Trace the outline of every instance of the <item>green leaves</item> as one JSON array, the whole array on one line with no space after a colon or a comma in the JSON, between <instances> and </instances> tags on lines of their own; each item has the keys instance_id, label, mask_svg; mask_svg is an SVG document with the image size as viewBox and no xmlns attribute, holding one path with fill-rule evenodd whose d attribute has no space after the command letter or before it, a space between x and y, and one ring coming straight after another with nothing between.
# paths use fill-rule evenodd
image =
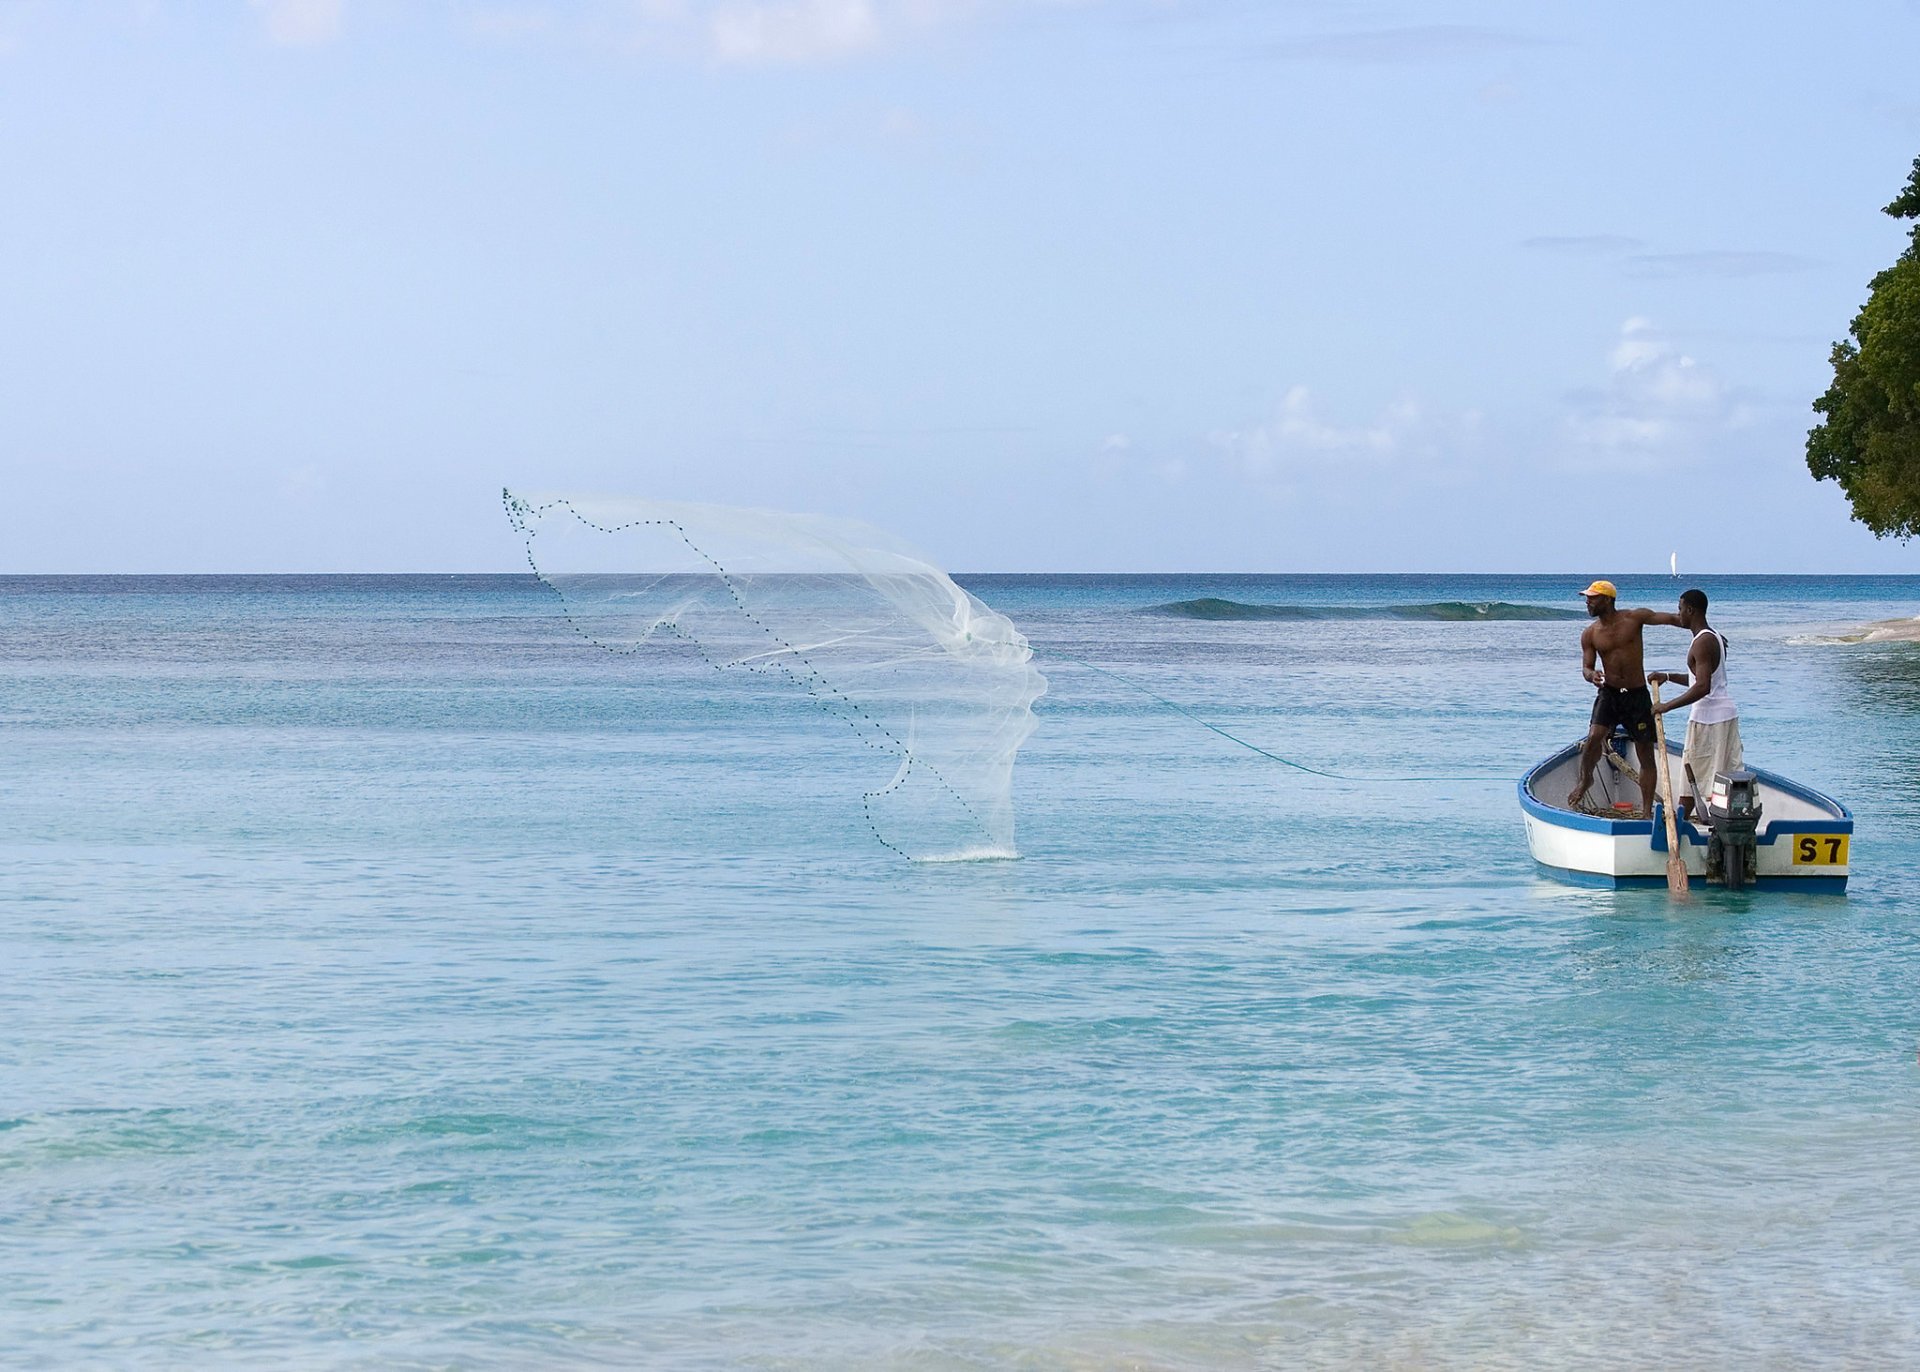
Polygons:
<instances>
[{"instance_id":1,"label":"green leaves","mask_svg":"<svg viewBox=\"0 0 1920 1372\"><path fill-rule=\"evenodd\" d=\"M1812 404L1824 420L1809 432L1806 448L1808 469L1817 479L1837 481L1850 500L1854 517L1878 535L1907 539L1920 532L1920 228L1918 224L1901 258L1872 280L1868 301L1850 325L1851 342L1836 343L1830 356L1835 378L1825 394ZM1893 217L1920 219L1920 157L1916 159L1906 188L1884 211Z\"/></svg>"},{"instance_id":2,"label":"green leaves","mask_svg":"<svg viewBox=\"0 0 1920 1372\"><path fill-rule=\"evenodd\" d=\"M1914 167L1907 184L1902 193L1892 202L1884 208L1884 213L1896 218L1920 218L1920 157L1916 157Z\"/></svg>"}]
</instances>

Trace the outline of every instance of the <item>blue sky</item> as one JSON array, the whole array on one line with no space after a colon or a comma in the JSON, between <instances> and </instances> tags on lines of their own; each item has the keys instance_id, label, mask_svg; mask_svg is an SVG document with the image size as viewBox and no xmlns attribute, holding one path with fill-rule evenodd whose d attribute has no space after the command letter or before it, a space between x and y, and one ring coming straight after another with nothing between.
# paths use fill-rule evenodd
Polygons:
<instances>
[{"instance_id":1,"label":"blue sky","mask_svg":"<svg viewBox=\"0 0 1920 1372\"><path fill-rule=\"evenodd\" d=\"M1679 559L1694 571L1920 571L1920 550L1876 543L1804 469L1802 445L1836 340L1904 235L1882 214L1920 150L1920 2L1570 6L1141 0L0 0L0 466L14 501L0 572L506 570L521 565L498 488L629 493L845 514L885 525L959 570L1561 570L1632 577Z\"/></svg>"}]
</instances>

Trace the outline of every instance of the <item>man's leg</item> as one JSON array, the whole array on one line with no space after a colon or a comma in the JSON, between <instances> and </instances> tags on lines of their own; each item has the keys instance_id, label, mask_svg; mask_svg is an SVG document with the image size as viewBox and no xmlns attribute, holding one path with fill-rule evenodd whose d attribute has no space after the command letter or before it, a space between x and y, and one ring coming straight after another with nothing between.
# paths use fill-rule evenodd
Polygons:
<instances>
[{"instance_id":1,"label":"man's leg","mask_svg":"<svg viewBox=\"0 0 1920 1372\"><path fill-rule=\"evenodd\" d=\"M1592 725L1583 745L1578 784L1569 797L1567 804L1569 809L1578 809L1591 784L1603 748L1611 732L1611 727L1597 724Z\"/></svg>"},{"instance_id":2,"label":"man's leg","mask_svg":"<svg viewBox=\"0 0 1920 1372\"><path fill-rule=\"evenodd\" d=\"M1651 818L1658 779L1658 760L1654 740L1647 738L1636 739L1636 750L1640 765L1640 781L1642 796L1641 817Z\"/></svg>"}]
</instances>

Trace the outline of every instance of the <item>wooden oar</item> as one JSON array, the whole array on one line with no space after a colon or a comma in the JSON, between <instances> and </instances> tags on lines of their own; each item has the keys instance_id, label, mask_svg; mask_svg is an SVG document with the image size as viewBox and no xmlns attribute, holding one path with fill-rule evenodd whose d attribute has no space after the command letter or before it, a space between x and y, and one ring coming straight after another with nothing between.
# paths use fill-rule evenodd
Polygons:
<instances>
[{"instance_id":1,"label":"wooden oar","mask_svg":"<svg viewBox=\"0 0 1920 1372\"><path fill-rule=\"evenodd\" d=\"M1665 792L1664 801L1665 821L1668 840L1667 880L1670 896L1679 899L1689 898L1689 882L1685 862L1679 846L1675 803L1669 758L1664 736L1662 717L1656 710L1654 717L1660 774ZM1659 705L1659 683L1650 683L1652 704Z\"/></svg>"}]
</instances>

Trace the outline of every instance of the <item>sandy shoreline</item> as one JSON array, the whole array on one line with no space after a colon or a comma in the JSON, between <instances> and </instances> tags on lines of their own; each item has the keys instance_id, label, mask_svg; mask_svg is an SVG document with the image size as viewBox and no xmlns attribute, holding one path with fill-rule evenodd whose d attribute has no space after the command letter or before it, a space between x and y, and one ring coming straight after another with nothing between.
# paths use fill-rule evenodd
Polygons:
<instances>
[{"instance_id":1,"label":"sandy shoreline","mask_svg":"<svg viewBox=\"0 0 1920 1372\"><path fill-rule=\"evenodd\" d=\"M1849 644L1903 641L1920 641L1920 616L1909 618L1900 618L1877 621L1827 632L1813 632L1797 636L1791 641L1809 644Z\"/></svg>"}]
</instances>

